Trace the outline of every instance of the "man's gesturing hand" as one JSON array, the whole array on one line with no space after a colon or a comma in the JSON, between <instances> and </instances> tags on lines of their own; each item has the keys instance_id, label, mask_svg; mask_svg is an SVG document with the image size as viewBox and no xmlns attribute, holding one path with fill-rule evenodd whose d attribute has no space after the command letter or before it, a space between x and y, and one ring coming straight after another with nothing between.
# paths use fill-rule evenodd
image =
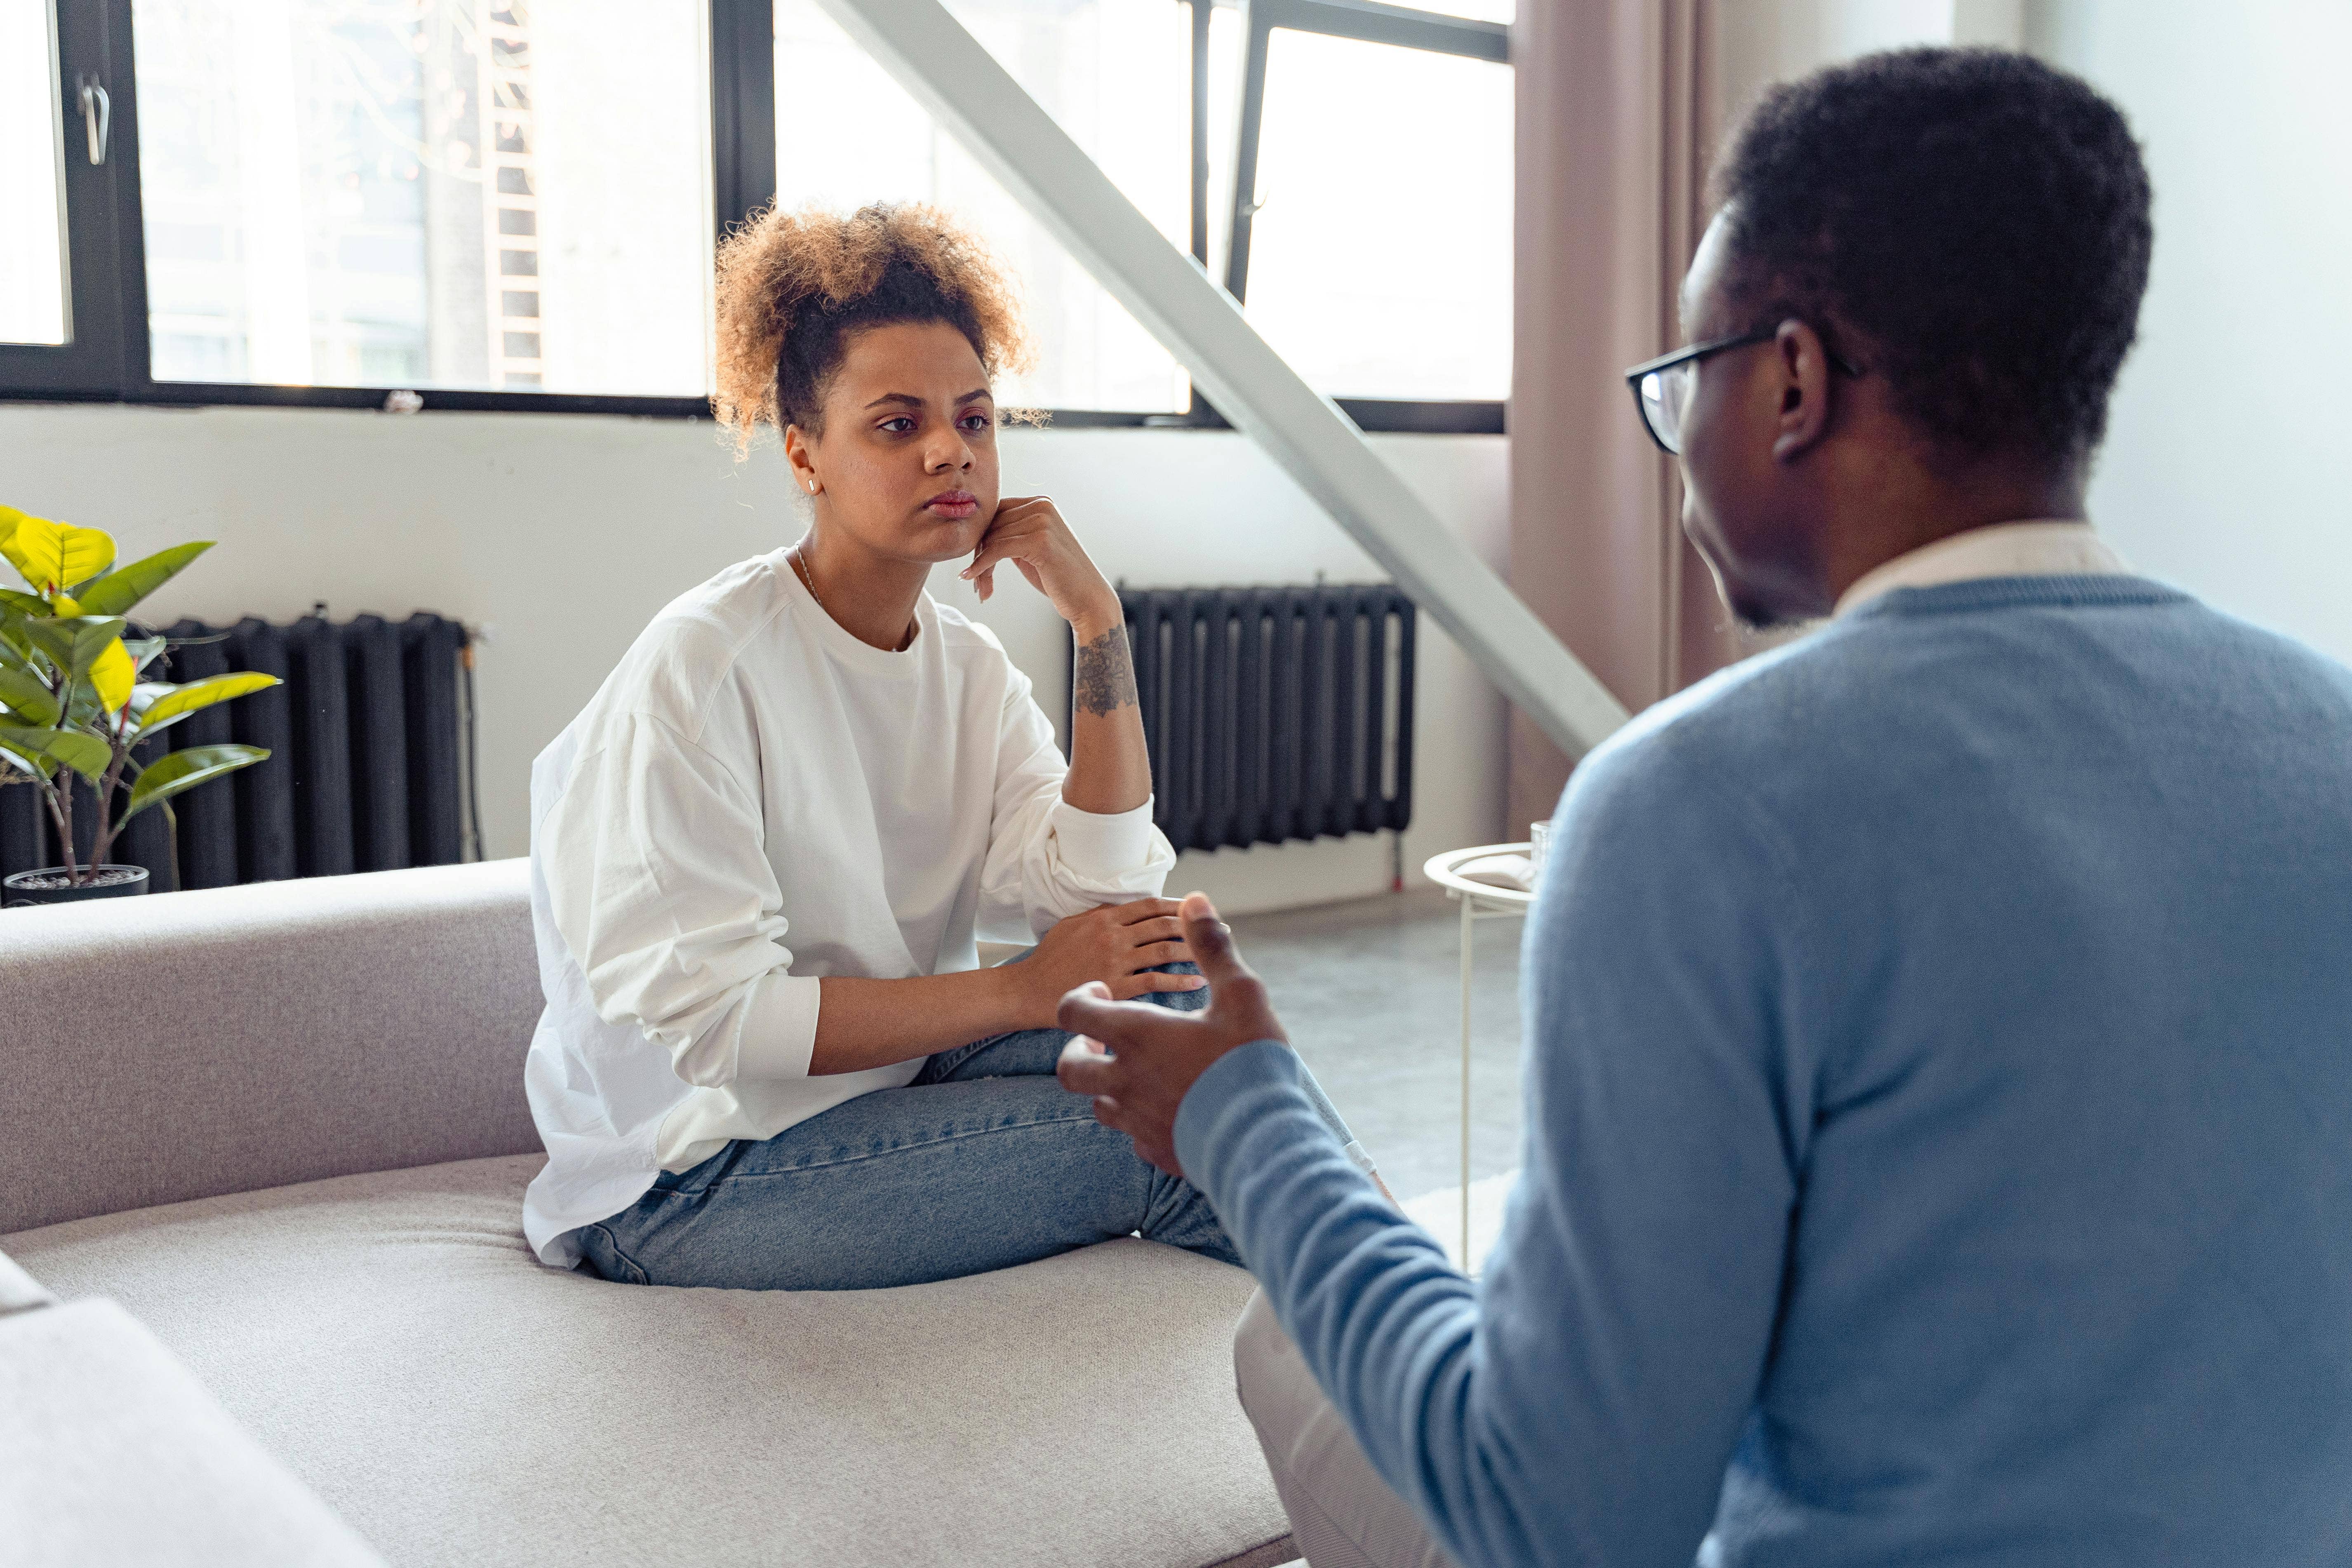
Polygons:
<instances>
[{"instance_id":1,"label":"man's gesturing hand","mask_svg":"<svg viewBox=\"0 0 2352 1568\"><path fill-rule=\"evenodd\" d=\"M1076 1036L1065 1048L1058 1064L1058 1079L1066 1089L1093 1097L1097 1120L1131 1136L1141 1157L1171 1174L1183 1175L1174 1145L1174 1124L1182 1098L1204 1070L1220 1057L1239 1046L1262 1039L1287 1040L1258 977L1241 961L1230 932L1205 895L1194 892L1181 901L1185 943L1211 986L1210 1005L1191 1015L1144 1004L1114 1001L1099 982L1083 985L1064 995L1057 1016L1060 1026Z\"/></svg>"}]
</instances>

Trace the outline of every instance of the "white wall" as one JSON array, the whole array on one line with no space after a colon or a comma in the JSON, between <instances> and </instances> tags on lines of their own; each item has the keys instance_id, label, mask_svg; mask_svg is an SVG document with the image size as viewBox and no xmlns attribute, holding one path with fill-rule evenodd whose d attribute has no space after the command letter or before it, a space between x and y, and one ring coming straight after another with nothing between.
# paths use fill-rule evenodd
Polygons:
<instances>
[{"instance_id":1,"label":"white wall","mask_svg":"<svg viewBox=\"0 0 2352 1568\"><path fill-rule=\"evenodd\" d=\"M1715 46L1722 107L1734 114L1765 84L1870 48L1948 40L2020 46L2084 77L2120 105L2142 142L2155 189L2156 247L2137 348L2123 370L2089 500L2091 516L2137 568L2352 661L2352 442L2343 436L2352 405L2335 367L2352 354L2352 290L2345 286L2345 258L2352 253L2352 95L2341 90L2340 62L2352 56L2352 7L2340 0L2269 0L2227 6L2189 0L1722 0Z\"/></svg>"},{"instance_id":2,"label":"white wall","mask_svg":"<svg viewBox=\"0 0 2352 1568\"><path fill-rule=\"evenodd\" d=\"M482 802L488 854L526 849L528 768L662 603L730 563L790 541L800 527L774 449L738 465L709 424L586 416L0 405L0 500L37 514L110 530L129 556L192 538L215 538L221 545L145 606L160 617L290 619L324 599L333 617L436 610L488 628L493 640L478 652ZM1071 429L1005 434L1006 490L1055 495L1108 574L1138 586L1379 580L1381 574L1279 469L1240 436L1219 432ZM1428 853L1502 837L1502 700L1426 618L1421 625L1415 825L1404 837L1411 875ZM1391 851L1386 837L1367 837L1191 858L1177 878L1237 910L1317 902L1387 889ZM1391 437L1375 443L1397 471L1491 564L1505 555L1506 451L1500 437ZM932 591L995 627L1053 713L1066 702L1065 630L1016 574L1001 574L997 601L984 608L944 569Z\"/></svg>"},{"instance_id":3,"label":"white wall","mask_svg":"<svg viewBox=\"0 0 2352 1568\"><path fill-rule=\"evenodd\" d=\"M1879 50L1925 45L2022 46L2026 28L2024 0L1718 0L1709 15L1718 123L1727 127L1770 83L1800 78L1822 66Z\"/></svg>"},{"instance_id":4,"label":"white wall","mask_svg":"<svg viewBox=\"0 0 2352 1568\"><path fill-rule=\"evenodd\" d=\"M2137 568L2352 661L2352 402L2340 368L2352 354L2352 290L2346 287L2346 258L2352 253L2352 96L2342 89L2342 62L2352 56L2352 8L2339 0L2274 0L2221 8L2194 0L2038 0L2030 8L2030 42L2042 56L2081 74L2119 103L2142 142L2155 187L2156 243L2138 345L2123 371L2090 500L2091 515Z\"/></svg>"}]
</instances>

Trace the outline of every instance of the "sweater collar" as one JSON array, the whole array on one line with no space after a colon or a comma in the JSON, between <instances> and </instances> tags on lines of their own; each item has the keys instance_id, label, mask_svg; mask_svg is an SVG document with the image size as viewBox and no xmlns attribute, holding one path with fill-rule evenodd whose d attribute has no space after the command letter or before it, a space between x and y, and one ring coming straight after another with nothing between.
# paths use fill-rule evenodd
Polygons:
<instances>
[{"instance_id":1,"label":"sweater collar","mask_svg":"<svg viewBox=\"0 0 2352 1568\"><path fill-rule=\"evenodd\" d=\"M1894 590L1995 577L2129 574L2126 561L2084 521L2035 521L2003 523L1973 529L1941 539L1885 562L1853 583L1838 600L1832 614L1839 618Z\"/></svg>"}]
</instances>

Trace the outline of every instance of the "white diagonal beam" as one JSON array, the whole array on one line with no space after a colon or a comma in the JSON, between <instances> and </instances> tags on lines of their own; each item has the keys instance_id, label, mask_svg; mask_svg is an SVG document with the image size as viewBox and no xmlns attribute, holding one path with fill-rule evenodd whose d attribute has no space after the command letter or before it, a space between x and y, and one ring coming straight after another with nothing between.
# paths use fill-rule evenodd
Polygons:
<instances>
[{"instance_id":1,"label":"white diagonal beam","mask_svg":"<svg viewBox=\"0 0 2352 1568\"><path fill-rule=\"evenodd\" d=\"M1335 403L1313 391L1246 321L1236 303L1160 232L937 0L821 0L826 10L1181 362L1217 409L1269 453L1465 652L1489 679L1571 757L1580 756L1629 718L1623 706L1387 467Z\"/></svg>"}]
</instances>

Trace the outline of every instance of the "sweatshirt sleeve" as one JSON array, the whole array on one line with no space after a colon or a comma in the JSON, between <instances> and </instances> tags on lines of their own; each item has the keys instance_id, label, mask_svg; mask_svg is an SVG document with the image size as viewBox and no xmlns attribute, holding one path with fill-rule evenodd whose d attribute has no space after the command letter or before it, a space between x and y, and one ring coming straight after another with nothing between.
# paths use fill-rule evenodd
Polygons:
<instances>
[{"instance_id":1,"label":"sweatshirt sleeve","mask_svg":"<svg viewBox=\"0 0 2352 1568\"><path fill-rule=\"evenodd\" d=\"M614 720L597 748L581 757L562 796L542 819L539 847L555 925L605 1023L634 1026L668 1049L680 1079L702 1088L742 1079L806 1077L813 1051L820 993L818 978L791 975L781 892L764 850L763 819L756 798L724 763L657 719L638 715Z\"/></svg>"},{"instance_id":2,"label":"sweatshirt sleeve","mask_svg":"<svg viewBox=\"0 0 2352 1568\"><path fill-rule=\"evenodd\" d=\"M1060 791L1068 767L1026 677L1012 668L1003 716L990 839L982 874L981 935L999 941L1039 936L1062 919L1097 906L1160 896L1176 858L1165 837L1153 823L1151 802L1116 816L1087 813L1065 803Z\"/></svg>"},{"instance_id":3,"label":"sweatshirt sleeve","mask_svg":"<svg viewBox=\"0 0 2352 1568\"><path fill-rule=\"evenodd\" d=\"M1776 1313L1806 1118L1773 1057L1788 1032L1779 1013L1775 928L1791 906L1785 872L1759 830L1691 786L1605 779L1594 758L1571 787L1526 944L1528 1097L1523 1164L1487 1273L1475 1285L1454 1271L1434 1240L1386 1208L1310 1110L1288 1050L1266 1042L1242 1047L1212 1065L1181 1104L1176 1137L1185 1173L1206 1192L1306 1361L1375 1466L1464 1568L1510 1563L1687 1568L1712 1521L1731 1454L1759 1385Z\"/></svg>"}]
</instances>

